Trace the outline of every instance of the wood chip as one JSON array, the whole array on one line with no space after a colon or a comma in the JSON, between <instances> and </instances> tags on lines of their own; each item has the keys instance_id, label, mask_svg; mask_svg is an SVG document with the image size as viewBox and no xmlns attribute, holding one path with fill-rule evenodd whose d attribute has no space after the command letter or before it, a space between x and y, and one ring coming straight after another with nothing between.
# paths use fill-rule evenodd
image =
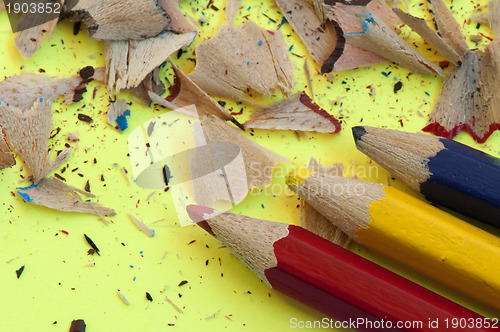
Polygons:
<instances>
[{"instance_id":1,"label":"wood chip","mask_svg":"<svg viewBox=\"0 0 500 332\"><path fill-rule=\"evenodd\" d=\"M445 79L435 107L429 117L427 126L423 130L445 137L453 138L462 130L468 131L477 142L484 143L494 130L500 129L500 95L497 90L500 85L500 76L498 72L500 65L500 41L496 39L486 47L484 52L478 51L468 52L463 59L460 67L452 69Z\"/></svg>"},{"instance_id":2,"label":"wood chip","mask_svg":"<svg viewBox=\"0 0 500 332\"><path fill-rule=\"evenodd\" d=\"M155 233L153 229L150 228L145 224L140 221L135 217L132 214L128 213L129 217L134 224L143 232L150 237L153 237Z\"/></svg>"},{"instance_id":3,"label":"wood chip","mask_svg":"<svg viewBox=\"0 0 500 332\"><path fill-rule=\"evenodd\" d=\"M11 151L10 148L5 140L3 130L0 125L0 170L6 168L12 167L16 162L14 156Z\"/></svg>"},{"instance_id":4,"label":"wood chip","mask_svg":"<svg viewBox=\"0 0 500 332\"><path fill-rule=\"evenodd\" d=\"M191 25L182 12L179 7L179 1L165 0L158 0L158 4L164 9L170 18L170 22L168 26L168 30L183 33L196 31L196 28Z\"/></svg>"},{"instance_id":5,"label":"wood chip","mask_svg":"<svg viewBox=\"0 0 500 332\"><path fill-rule=\"evenodd\" d=\"M343 35L347 33L363 31L363 27L360 21L355 17L358 15L366 15L366 13L371 13L376 15L381 18L384 22L396 32L400 31L395 27L401 22L391 10L384 0L359 0L342 2L331 0L325 0L323 6L327 16L333 23L337 37L337 42L335 49L323 64L321 70L321 74L373 65L387 61L387 59L350 43Z\"/></svg>"},{"instance_id":6,"label":"wood chip","mask_svg":"<svg viewBox=\"0 0 500 332\"><path fill-rule=\"evenodd\" d=\"M275 0L285 17L299 36L306 46L312 58L321 66L333 52L337 42L337 38L335 30L331 22L323 22L323 19L317 16L315 8L313 4L306 0Z\"/></svg>"},{"instance_id":7,"label":"wood chip","mask_svg":"<svg viewBox=\"0 0 500 332\"><path fill-rule=\"evenodd\" d=\"M457 54L455 50L446 43L435 31L430 28L425 19L415 17L407 13L405 13L399 9L395 8L393 10L398 17L407 25L413 30L421 36L424 40L430 44L442 55L453 64L457 65L461 62L461 57Z\"/></svg>"},{"instance_id":8,"label":"wood chip","mask_svg":"<svg viewBox=\"0 0 500 332\"><path fill-rule=\"evenodd\" d=\"M4 103L0 104L0 124L4 129L7 139L16 152L23 160L28 168L30 180L37 183L47 174L56 169L72 154L72 148L68 148L58 155L52 163L49 159L47 149L48 141L52 127L52 117L51 104L45 101L37 101L31 108L25 111L13 106L8 106Z\"/></svg>"},{"instance_id":9,"label":"wood chip","mask_svg":"<svg viewBox=\"0 0 500 332\"><path fill-rule=\"evenodd\" d=\"M0 82L0 101L4 104L8 104L24 110L30 108L34 102L41 98L49 103L53 102L58 96L63 95L65 100L65 104L70 104L74 102L75 96L80 95L85 87L90 78L84 78L79 74L69 77L58 79L42 74L26 73L12 76Z\"/></svg>"},{"instance_id":10,"label":"wood chip","mask_svg":"<svg viewBox=\"0 0 500 332\"><path fill-rule=\"evenodd\" d=\"M363 24L365 27L362 31L343 34L348 42L360 48L363 48L386 58L414 72L428 74L435 74L444 76L443 71L436 65L426 58L400 37L380 19L374 15L363 15Z\"/></svg>"},{"instance_id":11,"label":"wood chip","mask_svg":"<svg viewBox=\"0 0 500 332\"><path fill-rule=\"evenodd\" d=\"M130 305L130 303L121 292L121 291L118 290L117 293L118 295L121 299L126 305Z\"/></svg>"},{"instance_id":12,"label":"wood chip","mask_svg":"<svg viewBox=\"0 0 500 332\"><path fill-rule=\"evenodd\" d=\"M52 16L52 14L37 14L35 15L22 15L18 25L21 24L23 19L36 20L40 21L40 24L35 24L34 26L32 22L28 23L34 27L20 30L17 34L15 40L15 44L20 54L24 59L28 59L40 49L46 38L50 41L58 21L58 17L46 22L46 16Z\"/></svg>"},{"instance_id":13,"label":"wood chip","mask_svg":"<svg viewBox=\"0 0 500 332\"><path fill-rule=\"evenodd\" d=\"M110 125L115 126L118 122L118 127L121 132L129 126L120 125L121 120L116 121L118 120L116 119L125 119L124 121L126 122L125 116L126 116L125 112L129 111L127 115L130 115L130 108L126 101L123 99L118 99L115 101L110 103L110 105L107 114L107 120Z\"/></svg>"},{"instance_id":14,"label":"wood chip","mask_svg":"<svg viewBox=\"0 0 500 332\"><path fill-rule=\"evenodd\" d=\"M97 203L85 201L81 198L85 196L91 198L95 197L94 195L66 184L63 182L55 178L44 178L36 185L24 188L18 188L18 193L25 201L57 210L68 212L74 212L87 213L99 215L113 216L115 213L112 209L105 207Z\"/></svg>"},{"instance_id":15,"label":"wood chip","mask_svg":"<svg viewBox=\"0 0 500 332\"><path fill-rule=\"evenodd\" d=\"M293 76L294 65L289 59L286 45L280 31L263 30L253 22L248 21L240 27L221 26L217 34L210 39L199 44L196 50L197 58L197 65L195 71L190 74L189 78L198 85L201 89L209 94L243 101L244 91L251 89L265 96L269 96L277 91L287 94L291 91L295 83Z\"/></svg>"},{"instance_id":16,"label":"wood chip","mask_svg":"<svg viewBox=\"0 0 500 332\"><path fill-rule=\"evenodd\" d=\"M238 13L241 1L242 0L227 0L226 5L226 14L225 16L226 24L232 26L236 17Z\"/></svg>"},{"instance_id":17,"label":"wood chip","mask_svg":"<svg viewBox=\"0 0 500 332\"><path fill-rule=\"evenodd\" d=\"M266 108L261 109L252 113L250 120L244 123L244 127L251 128L289 130L309 131L325 133L336 133L340 131L341 126L340 122L327 112L312 101L308 95L303 92L294 95L288 99L282 100Z\"/></svg>"},{"instance_id":18,"label":"wood chip","mask_svg":"<svg viewBox=\"0 0 500 332\"><path fill-rule=\"evenodd\" d=\"M67 14L70 20L75 21L82 21L86 24L89 36L96 39L107 40L118 40L141 39L155 36L167 29L170 19L164 9L159 6L157 0L68 0L65 5L66 8L71 8Z\"/></svg>"},{"instance_id":19,"label":"wood chip","mask_svg":"<svg viewBox=\"0 0 500 332\"><path fill-rule=\"evenodd\" d=\"M111 94L114 87L117 94L120 90L134 88L140 85L143 80L161 64L173 53L190 44L196 35L196 33L175 34L170 32L165 32L156 37L146 39L138 41L136 45L132 46L129 41L106 41L104 45L104 53L106 61L106 73L108 90Z\"/></svg>"},{"instance_id":20,"label":"wood chip","mask_svg":"<svg viewBox=\"0 0 500 332\"><path fill-rule=\"evenodd\" d=\"M186 75L169 59L171 66L175 73L174 84L172 87L171 94L165 98L166 100L177 108L182 108L194 104L199 117L210 115L214 115L225 121L237 121L229 113L229 112L207 94Z\"/></svg>"},{"instance_id":21,"label":"wood chip","mask_svg":"<svg viewBox=\"0 0 500 332\"><path fill-rule=\"evenodd\" d=\"M464 57L469 50L465 37L462 33L460 26L447 6L442 0L429 0L428 3L429 9L432 13L432 16L436 24L441 37L460 57Z\"/></svg>"}]
</instances>

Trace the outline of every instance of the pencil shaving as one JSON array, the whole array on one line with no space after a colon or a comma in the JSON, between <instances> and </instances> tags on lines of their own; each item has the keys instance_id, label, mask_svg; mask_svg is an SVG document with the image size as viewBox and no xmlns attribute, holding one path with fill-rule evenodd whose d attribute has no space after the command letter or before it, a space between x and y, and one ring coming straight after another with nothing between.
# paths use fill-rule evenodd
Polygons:
<instances>
[{"instance_id":1,"label":"pencil shaving","mask_svg":"<svg viewBox=\"0 0 500 332\"><path fill-rule=\"evenodd\" d=\"M226 5L226 13L225 17L226 21L226 24L232 26L237 15L239 10L241 0L227 0Z\"/></svg>"},{"instance_id":2,"label":"pencil shaving","mask_svg":"<svg viewBox=\"0 0 500 332\"><path fill-rule=\"evenodd\" d=\"M6 168L12 167L16 162L13 154L5 139L2 127L0 125L0 170Z\"/></svg>"},{"instance_id":3,"label":"pencil shaving","mask_svg":"<svg viewBox=\"0 0 500 332\"><path fill-rule=\"evenodd\" d=\"M188 21L184 16L182 12L179 7L179 1L171 0L158 0L158 4L165 10L170 19L168 27L168 31L173 31L181 33L191 32L195 32L197 30ZM193 17L188 17L191 19Z\"/></svg>"},{"instance_id":4,"label":"pencil shaving","mask_svg":"<svg viewBox=\"0 0 500 332\"><path fill-rule=\"evenodd\" d=\"M427 42L433 46L436 50L448 60L455 65L459 64L462 58L457 54L455 50L447 44L445 40L433 30L432 30L424 19L415 17L407 13L405 13L399 9L395 8L393 10L400 19L413 30L418 34Z\"/></svg>"},{"instance_id":5,"label":"pencil shaving","mask_svg":"<svg viewBox=\"0 0 500 332\"><path fill-rule=\"evenodd\" d=\"M148 236L151 237L153 237L155 233L153 229L150 228L145 224L140 221L135 217L129 213L130 214L128 214L132 222L143 232Z\"/></svg>"},{"instance_id":6,"label":"pencil shaving","mask_svg":"<svg viewBox=\"0 0 500 332\"><path fill-rule=\"evenodd\" d=\"M323 109L313 102L305 92L301 92L287 99L282 100L266 108L255 111L251 115L251 119L243 124L244 126L250 128L290 130L308 131L326 133L336 133L340 131L341 125L339 121Z\"/></svg>"},{"instance_id":7,"label":"pencil shaving","mask_svg":"<svg viewBox=\"0 0 500 332\"><path fill-rule=\"evenodd\" d=\"M107 119L109 124L113 126L117 123L117 126L120 131L122 131L127 128L122 122L127 120L120 120L125 118L127 110L130 115L130 110L129 106L124 99L118 99L114 102L111 102L107 114Z\"/></svg>"},{"instance_id":8,"label":"pencil shaving","mask_svg":"<svg viewBox=\"0 0 500 332\"><path fill-rule=\"evenodd\" d=\"M140 102L146 106L150 106L152 100L149 94L152 93L158 95L162 95L166 91L164 83L160 79L160 67L156 67L152 72L147 75L137 87L121 90L123 91L131 93L134 99Z\"/></svg>"},{"instance_id":9,"label":"pencil shaving","mask_svg":"<svg viewBox=\"0 0 500 332\"><path fill-rule=\"evenodd\" d=\"M116 94L123 89L129 89L137 87L146 77L150 73L162 63L174 52L190 44L196 35L194 32L182 34L176 34L169 32L165 32L156 37L149 38L138 41L134 48L128 41L106 41L104 45L104 53L106 61L106 82L110 93L115 89Z\"/></svg>"},{"instance_id":10,"label":"pencil shaving","mask_svg":"<svg viewBox=\"0 0 500 332\"><path fill-rule=\"evenodd\" d=\"M24 111L16 107L0 104L0 124L4 129L7 139L15 150L24 161L28 169L30 178L34 183L38 183L43 177L60 166L72 153L72 149L69 148L60 153L51 163L47 150L48 141L52 127L51 103L36 101L30 109Z\"/></svg>"},{"instance_id":11,"label":"pencil shaving","mask_svg":"<svg viewBox=\"0 0 500 332\"><path fill-rule=\"evenodd\" d=\"M92 80L93 75L93 71L92 67L85 67L80 73L69 77L59 79L55 79L49 76L43 74L25 73L9 77L0 83L0 101L23 110L30 108L35 102L41 98L49 103L53 102L60 95L64 96L65 104L69 104L81 100L82 94L86 91L85 87L88 82Z\"/></svg>"},{"instance_id":12,"label":"pencil shaving","mask_svg":"<svg viewBox=\"0 0 500 332\"><path fill-rule=\"evenodd\" d=\"M400 32L396 27L400 22L384 1L380 0L360 0L347 2L329 1L324 2L325 13L332 22L337 36L337 43L334 50L322 65L321 70L322 74L332 72L345 70L387 62L386 58L370 51L352 44L343 35L347 33L363 31L363 27L360 21L356 19L356 15L364 15L368 13L374 14L381 18L384 22L396 32Z\"/></svg>"},{"instance_id":13,"label":"pencil shaving","mask_svg":"<svg viewBox=\"0 0 500 332\"><path fill-rule=\"evenodd\" d=\"M461 66L452 70L447 76L444 82L435 107L429 117L427 126L423 130L444 137L453 138L462 130L469 132L476 141L482 143L496 130L500 129L500 115L498 111L500 104L500 96L496 90L500 83L500 78L497 73L500 68L500 42L495 40L486 47L485 52L477 51L468 52L463 59Z\"/></svg>"},{"instance_id":14,"label":"pencil shaving","mask_svg":"<svg viewBox=\"0 0 500 332\"><path fill-rule=\"evenodd\" d=\"M170 95L166 97L166 100L177 108L181 108L192 105L196 105L197 117L213 115L225 121L237 121L229 114L230 113L206 93L169 59L169 62L175 74L174 80L174 84L172 87Z\"/></svg>"},{"instance_id":15,"label":"pencil shaving","mask_svg":"<svg viewBox=\"0 0 500 332\"><path fill-rule=\"evenodd\" d=\"M166 29L170 22L170 18L162 7L158 5L158 0L107 0L103 1L99 0L70 0L66 2L65 6L70 9L67 15L72 21L82 21L86 24L89 36L101 40L117 40L140 39L155 36Z\"/></svg>"},{"instance_id":16,"label":"pencil shaving","mask_svg":"<svg viewBox=\"0 0 500 332\"><path fill-rule=\"evenodd\" d=\"M15 44L20 54L24 59L28 59L38 51L44 42L46 38L50 41L58 21L57 17L49 21L46 21L46 16L51 14L39 14L35 15L22 15L18 25L22 24L24 19L30 19L29 25L34 27L26 29L21 29L17 34L15 40ZM31 20L36 20L40 22L38 25Z\"/></svg>"},{"instance_id":17,"label":"pencil shaving","mask_svg":"<svg viewBox=\"0 0 500 332\"><path fill-rule=\"evenodd\" d=\"M322 65L334 50L337 42L337 38L335 30L331 22L324 22L323 18L317 15L314 5L305 0L295 0L291 1L285 0L277 0L276 2L287 20L292 26L295 31L306 46L311 56L317 64Z\"/></svg>"},{"instance_id":18,"label":"pencil shaving","mask_svg":"<svg viewBox=\"0 0 500 332\"><path fill-rule=\"evenodd\" d=\"M364 15L360 18L363 19L364 29L361 31L343 34L348 42L360 48L363 48L386 58L401 65L414 72L426 74L436 74L444 76L441 69L417 51L392 30L380 19L374 15Z\"/></svg>"},{"instance_id":19,"label":"pencil shaving","mask_svg":"<svg viewBox=\"0 0 500 332\"><path fill-rule=\"evenodd\" d=\"M428 3L429 9L432 13L432 16L437 26L437 30L445 42L462 58L469 50L460 26L453 16L453 15L446 5L442 0L429 0Z\"/></svg>"},{"instance_id":20,"label":"pencil shaving","mask_svg":"<svg viewBox=\"0 0 500 332\"><path fill-rule=\"evenodd\" d=\"M295 83L293 76L293 62L289 59L287 49L280 31L265 31L251 21L247 21L240 27L221 26L217 34L210 39L199 44L196 49L197 59L197 65L195 71L190 74L189 78L208 94L232 99L244 102L244 91L251 89L267 97L278 91L288 95Z\"/></svg>"},{"instance_id":21,"label":"pencil shaving","mask_svg":"<svg viewBox=\"0 0 500 332\"><path fill-rule=\"evenodd\" d=\"M81 198L84 196L92 198L96 196L87 192L66 184L58 179L54 178L44 178L36 185L24 188L17 188L19 193L25 201L57 210L68 212L75 212L109 216L113 216L115 213L112 209L105 207L97 203L85 201Z\"/></svg>"}]
</instances>

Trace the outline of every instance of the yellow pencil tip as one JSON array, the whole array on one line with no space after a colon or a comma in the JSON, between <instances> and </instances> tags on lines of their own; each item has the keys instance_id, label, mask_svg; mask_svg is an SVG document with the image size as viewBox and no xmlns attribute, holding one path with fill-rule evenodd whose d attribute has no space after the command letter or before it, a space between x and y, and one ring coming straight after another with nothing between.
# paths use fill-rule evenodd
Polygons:
<instances>
[{"instance_id":1,"label":"yellow pencil tip","mask_svg":"<svg viewBox=\"0 0 500 332\"><path fill-rule=\"evenodd\" d=\"M290 186L298 186L304 182L306 178L307 178L313 174L314 172L308 170L304 168L299 168L294 170L293 170L286 175L286 179L285 180L287 185Z\"/></svg>"}]
</instances>

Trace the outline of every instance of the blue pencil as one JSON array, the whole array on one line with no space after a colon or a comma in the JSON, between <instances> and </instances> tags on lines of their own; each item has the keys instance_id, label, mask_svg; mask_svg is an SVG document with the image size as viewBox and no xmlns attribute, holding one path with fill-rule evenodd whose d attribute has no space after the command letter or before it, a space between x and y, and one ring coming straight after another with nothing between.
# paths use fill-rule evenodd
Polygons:
<instances>
[{"instance_id":1,"label":"blue pencil","mask_svg":"<svg viewBox=\"0 0 500 332\"><path fill-rule=\"evenodd\" d=\"M358 126L352 129L357 148L387 170L396 178L415 191L421 194L428 200L494 226L500 229L500 159L452 140L421 133L410 133L379 128Z\"/></svg>"}]
</instances>

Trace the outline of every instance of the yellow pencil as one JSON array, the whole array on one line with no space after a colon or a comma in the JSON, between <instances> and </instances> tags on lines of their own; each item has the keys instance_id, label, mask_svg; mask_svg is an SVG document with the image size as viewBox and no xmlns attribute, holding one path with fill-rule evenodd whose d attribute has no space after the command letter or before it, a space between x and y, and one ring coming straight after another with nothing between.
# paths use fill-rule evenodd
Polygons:
<instances>
[{"instance_id":1,"label":"yellow pencil","mask_svg":"<svg viewBox=\"0 0 500 332\"><path fill-rule=\"evenodd\" d=\"M396 260L480 301L500 310L500 238L471 225L462 220L399 190L387 186L336 176L326 176L304 170L299 170L287 176L287 183L291 189L357 242Z\"/></svg>"}]
</instances>

